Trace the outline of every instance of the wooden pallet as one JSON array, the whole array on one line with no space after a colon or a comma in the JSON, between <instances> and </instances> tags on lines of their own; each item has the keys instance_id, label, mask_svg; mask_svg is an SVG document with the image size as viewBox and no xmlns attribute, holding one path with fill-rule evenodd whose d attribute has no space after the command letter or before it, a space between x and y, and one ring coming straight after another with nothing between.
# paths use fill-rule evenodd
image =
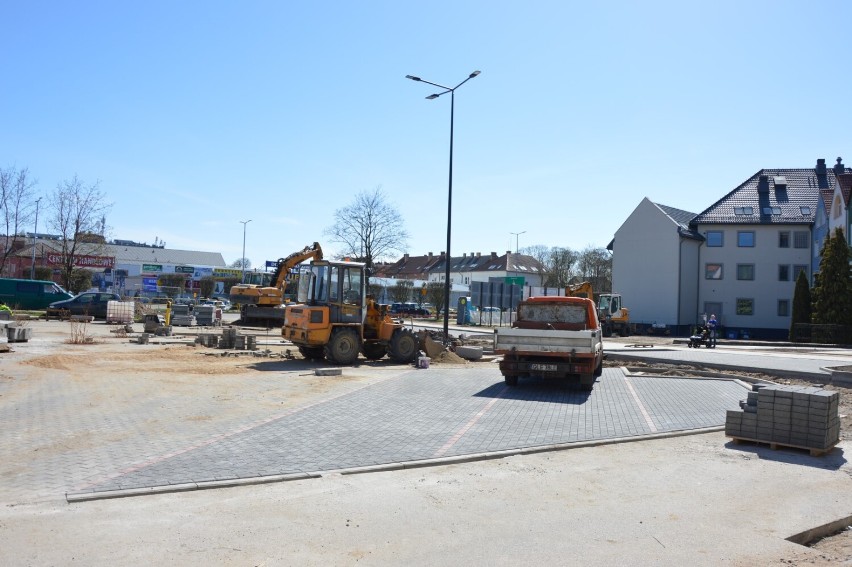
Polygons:
<instances>
[{"instance_id":1,"label":"wooden pallet","mask_svg":"<svg viewBox=\"0 0 852 567\"><path fill-rule=\"evenodd\" d=\"M642 348L653 348L655 344L649 343L633 343L631 344L625 344L625 347Z\"/></svg>"},{"instance_id":2,"label":"wooden pallet","mask_svg":"<svg viewBox=\"0 0 852 567\"><path fill-rule=\"evenodd\" d=\"M767 445L773 450L781 448L797 449L809 451L810 456L817 457L823 456L833 450L837 443L835 443L828 447L823 449L814 448L785 443L747 438L728 436L735 443L751 443Z\"/></svg>"}]
</instances>

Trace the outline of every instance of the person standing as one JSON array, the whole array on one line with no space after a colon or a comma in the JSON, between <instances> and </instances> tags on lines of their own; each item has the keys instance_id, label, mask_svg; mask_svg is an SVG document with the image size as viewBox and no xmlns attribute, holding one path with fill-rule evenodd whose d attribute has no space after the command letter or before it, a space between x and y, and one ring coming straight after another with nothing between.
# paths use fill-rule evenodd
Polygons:
<instances>
[{"instance_id":1,"label":"person standing","mask_svg":"<svg viewBox=\"0 0 852 567\"><path fill-rule=\"evenodd\" d=\"M716 318L715 314L711 314L710 318L707 322L707 327L710 333L710 347L715 348L717 341L717 336L718 322Z\"/></svg>"}]
</instances>

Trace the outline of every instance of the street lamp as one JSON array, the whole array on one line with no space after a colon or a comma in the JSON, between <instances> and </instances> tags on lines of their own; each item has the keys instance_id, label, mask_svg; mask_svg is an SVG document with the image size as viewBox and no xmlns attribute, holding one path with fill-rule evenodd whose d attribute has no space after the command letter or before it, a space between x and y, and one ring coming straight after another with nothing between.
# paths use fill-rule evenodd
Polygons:
<instances>
[{"instance_id":1,"label":"street lamp","mask_svg":"<svg viewBox=\"0 0 852 567\"><path fill-rule=\"evenodd\" d=\"M518 233L512 232L510 232L511 235L515 235L516 237L516 249L515 253L517 254L519 250L518 247L518 245L519 235L527 233L525 232L527 231L524 231L520 232L516 232Z\"/></svg>"},{"instance_id":2,"label":"street lamp","mask_svg":"<svg viewBox=\"0 0 852 567\"><path fill-rule=\"evenodd\" d=\"M412 75L406 75L407 79L428 84L445 90L441 92L427 96L426 99L433 100L447 93L451 93L450 139L448 195L447 232L446 261L444 295L444 319L443 328L445 345L449 344L449 311L451 287L450 276L451 250L451 220L453 167L453 137L454 115L454 94L456 90L469 80L479 75L481 71L477 70L473 72L465 79L453 88L434 83Z\"/></svg>"},{"instance_id":3,"label":"street lamp","mask_svg":"<svg viewBox=\"0 0 852 567\"><path fill-rule=\"evenodd\" d=\"M33 238L33 244L32 259L30 279L34 281L34 274L36 251L37 230L38 222L38 216L39 204L42 198L43 197L39 197L36 201L36 207L35 222Z\"/></svg>"},{"instance_id":4,"label":"street lamp","mask_svg":"<svg viewBox=\"0 0 852 567\"><path fill-rule=\"evenodd\" d=\"M251 219L244 221L238 221L244 225L243 238L243 244L241 264L242 272L242 280L241 278L242 283L245 283L245 265L246 261L245 254L246 232L246 226L251 220Z\"/></svg>"}]
</instances>

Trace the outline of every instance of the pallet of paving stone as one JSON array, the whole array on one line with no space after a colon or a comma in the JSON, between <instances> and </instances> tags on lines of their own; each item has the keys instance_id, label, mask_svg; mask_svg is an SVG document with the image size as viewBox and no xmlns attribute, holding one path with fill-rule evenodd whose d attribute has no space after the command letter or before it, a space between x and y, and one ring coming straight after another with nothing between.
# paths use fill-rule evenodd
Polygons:
<instances>
[{"instance_id":1,"label":"pallet of paving stone","mask_svg":"<svg viewBox=\"0 0 852 567\"><path fill-rule=\"evenodd\" d=\"M739 437L727 436L735 443L750 443L769 446L770 449L777 450L780 448L795 449L809 451L811 457L820 457L832 451L839 441L832 444L824 448L816 448L800 445L781 443L757 439Z\"/></svg>"}]
</instances>

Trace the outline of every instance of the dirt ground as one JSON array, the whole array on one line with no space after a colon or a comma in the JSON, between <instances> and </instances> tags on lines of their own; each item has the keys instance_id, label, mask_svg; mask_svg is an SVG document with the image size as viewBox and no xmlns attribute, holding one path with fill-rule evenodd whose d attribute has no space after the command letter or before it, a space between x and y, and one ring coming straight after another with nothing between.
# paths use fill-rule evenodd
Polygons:
<instances>
[{"instance_id":1,"label":"dirt ground","mask_svg":"<svg viewBox=\"0 0 852 567\"><path fill-rule=\"evenodd\" d=\"M300 364L300 356L295 348L281 343L276 334L259 335L260 352L237 355L193 345L194 333L161 340L152 338L153 347L132 344L132 337L138 335L141 325L128 337L119 327L96 323L74 329L66 322L33 322L37 339L24 346L9 345L13 352L0 355L11 358L20 355L19 363L32 370L34 376L60 370L72 380L103 385L96 389L103 398L92 402L104 410L119 413L137 400L143 390L154 391L184 419L203 422L214 420L218 422L242 419L239 408L265 404L271 409L284 409L322 398L334 389L353 387L392 376L400 368L384 363L367 363L336 381L316 381L306 364L305 371L284 384L278 381L262 382L266 370ZM791 559L784 565L827 565L841 562L852 563L852 531L845 530L839 534L825 538L811 546L820 552L819 558ZM841 435L848 439L852 433L852 390L825 386L840 393ZM667 375L689 375L690 371L706 369L696 366L654 364ZM465 361L452 353L433 358L432 363L463 366L481 363ZM813 385L806 382L750 373L741 374L785 384ZM218 411L195 412L199 395L210 397L210 407ZM232 415L223 415L216 406L216 400L229 400L227 407L236 407ZM169 424L152 421L147 432L152 435ZM672 338L643 338L643 343L650 339L659 344L672 344ZM252 395L246 395L244 385L248 380L256 383ZM0 369L0 381L15 380L5 369ZM71 344L72 339L82 337L90 339L83 344ZM33 442L40 432L23 433ZM608 361L605 366L625 366L622 362ZM62 442L65 447L74 439L67 436ZM204 393L199 392L199 380L204 380ZM116 376L128 377L118 384ZM466 344L476 344L475 340L462 340ZM637 362L632 367L649 367ZM128 378L138 374L139 379Z\"/></svg>"}]
</instances>

